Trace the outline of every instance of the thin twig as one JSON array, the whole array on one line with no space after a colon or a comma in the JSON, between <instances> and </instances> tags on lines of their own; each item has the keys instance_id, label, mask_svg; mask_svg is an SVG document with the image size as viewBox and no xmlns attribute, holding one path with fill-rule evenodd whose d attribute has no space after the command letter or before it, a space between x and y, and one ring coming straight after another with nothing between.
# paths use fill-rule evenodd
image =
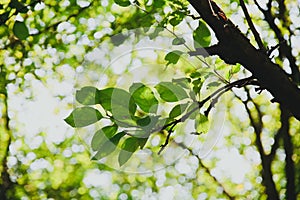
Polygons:
<instances>
[{"instance_id":1,"label":"thin twig","mask_svg":"<svg viewBox=\"0 0 300 200\"><path fill-rule=\"evenodd\" d=\"M202 63L208 67L210 67L210 65L204 60L197 56L197 59ZM163 28L169 32L170 33L177 38L179 38L179 36L178 36L174 33L175 32L168 29L168 28L164 26ZM149 12L138 5L136 4L134 4L135 6L147 14L149 14ZM184 43L183 45L190 51L191 51L193 50ZM161 23L157 20L156 21L157 23Z\"/></svg>"},{"instance_id":2,"label":"thin twig","mask_svg":"<svg viewBox=\"0 0 300 200\"><path fill-rule=\"evenodd\" d=\"M259 34L255 27L253 22L250 16L246 6L244 2L244 0L240 0L240 4L244 13L246 19L250 29L251 30L258 45L260 49L261 50L265 52L267 52L267 51L264 45L263 44L263 43Z\"/></svg>"},{"instance_id":3,"label":"thin twig","mask_svg":"<svg viewBox=\"0 0 300 200\"><path fill-rule=\"evenodd\" d=\"M159 154L163 151L168 144L174 127L179 123L186 121L189 117L192 114L197 110L201 108L205 103L212 99L214 100L212 101L217 101L217 99L221 97L220 96L234 87L238 88L243 87L247 85L258 85L258 83L252 76L246 78L235 81L224 86L218 89L210 95L201 101L197 102L197 106L190 111L185 114L181 118L157 128L151 131L151 133L158 132L156 131L164 130L169 127L172 127L168 130L168 134L164 144L161 145L161 148L158 153ZM211 106L211 107L215 104L209 106Z\"/></svg>"},{"instance_id":4,"label":"thin twig","mask_svg":"<svg viewBox=\"0 0 300 200\"><path fill-rule=\"evenodd\" d=\"M258 0L254 0L255 4L261 12L262 12L266 11L261 7L257 1Z\"/></svg>"}]
</instances>

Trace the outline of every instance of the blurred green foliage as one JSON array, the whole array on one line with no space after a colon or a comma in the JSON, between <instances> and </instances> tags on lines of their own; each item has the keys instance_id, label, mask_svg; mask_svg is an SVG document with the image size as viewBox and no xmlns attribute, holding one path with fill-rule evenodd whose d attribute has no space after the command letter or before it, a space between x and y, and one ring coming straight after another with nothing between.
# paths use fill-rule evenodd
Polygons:
<instances>
[{"instance_id":1,"label":"blurred green foliage","mask_svg":"<svg viewBox=\"0 0 300 200\"><path fill-rule=\"evenodd\" d=\"M227 114L225 120L221 122L201 114L189 116L199 123L177 126L173 141L160 156L156 155L166 138L166 132L150 136L141 131L122 139L125 133L116 131L118 123L124 124L150 126L159 121L153 114L160 110L165 124L198 106L191 102L179 102L179 104L167 104L188 98L193 101L202 99L229 81L248 75L241 65L229 66L218 58L208 58L204 61L213 67L209 68L204 64L202 58L190 58L184 53L199 45L206 46L215 42L211 31L204 22L192 19L196 13L190 12L187 1L181 0L167 1L163 0L127 1L120 0L88 1L65 0L61 1L45 0L5 0L0 2L0 82L1 124L0 131L1 161L7 161L7 169L3 163L0 168L1 172L8 172L10 180L6 193L7 199L226 199L233 197L240 199L266 199L261 174L261 160L255 142L255 133L243 104L248 97L245 91L239 91L225 95L220 104ZM151 42L160 39L162 32L172 32L169 43L177 47L166 52L156 51L155 64L148 72L149 77L156 77L161 83L153 87L140 83L126 83L126 87L118 89L122 99L115 99L116 110L122 111L124 98L131 107L130 112L115 112L111 103L112 89L95 88L102 72L109 81L103 84L106 88L116 87L120 76L112 67L105 68L113 59L114 50L130 41L134 47L139 39L146 36ZM61 105L50 112L44 110L52 104L45 101L38 113L48 117L57 114L62 122L65 117L69 116L66 121L75 127L86 126L103 119L107 111L112 111L112 124L101 124L101 129L89 126L81 131L75 131L66 124L54 124L54 131L63 138L49 141L50 129L41 126L42 122L35 122L33 132L27 131L24 117L33 120L36 114L24 109L38 97L33 86L41 84L46 86L37 92L45 90ZM252 88L250 92L252 101L246 103L257 121L260 116L255 107L257 103L262 114L263 129L261 136L264 148L267 153L272 149L275 134L281 126L279 105L269 102L269 94L264 92L258 96ZM281 33L291 38L291 43L295 56L299 54L298 39L299 4L295 1L287 1L289 19L289 23L284 23L282 19L277 18ZM284 148L281 140L272 167L274 180L281 199L285 199L286 181L284 169L285 157ZM222 1L221 4L227 16L240 26L241 30L254 42L254 38L248 29L238 1ZM293 161L296 169L296 191L299 198L300 188L299 122L290 118L290 133L294 147ZM208 156L201 156L200 148L206 136L196 135L206 131L213 126L223 126L221 138ZM254 22L261 27L262 38L267 46L274 46L277 42L275 36L253 3L249 2ZM96 116L82 116L80 110L70 115L74 105L74 96L79 103L86 106L81 109L100 109ZM275 50L273 60L285 68L287 61ZM95 98L100 90L109 99L95 103ZM66 82L79 89L76 95L72 88L64 92L59 89L68 89ZM196 127L195 135L186 132L185 126ZM119 141L121 148L115 156L113 149ZM145 154L133 156L132 153L143 148ZM280 16L276 4L272 11L275 16ZM139 61L145 65L152 63L145 58ZM173 70L186 77L173 77ZM0 184L1 189L6 183L2 174ZM116 162L125 167L115 170ZM170 87L177 91L178 95L173 96ZM103 158L108 155L112 156L98 161L91 160ZM122 75L129 71L129 63ZM190 151L182 150L187 144ZM133 51L131 60L136 62ZM216 121L217 125L210 124L209 121ZM101 103L102 109L94 105ZM294 31L295 35L289 35L290 31ZM14 99L23 99L21 103ZM124 113L130 117L124 119ZM122 48L117 54L123 53ZM183 36L188 31L188 37ZM132 123L129 118L135 118ZM164 43L159 41L163 48ZM161 105L165 108L162 112Z\"/></svg>"}]
</instances>

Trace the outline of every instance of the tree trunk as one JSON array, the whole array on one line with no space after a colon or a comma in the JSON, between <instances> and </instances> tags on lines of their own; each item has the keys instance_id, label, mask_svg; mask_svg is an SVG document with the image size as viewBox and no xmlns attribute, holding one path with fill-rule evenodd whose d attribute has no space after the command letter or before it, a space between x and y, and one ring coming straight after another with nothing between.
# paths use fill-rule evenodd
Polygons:
<instances>
[{"instance_id":1,"label":"tree trunk","mask_svg":"<svg viewBox=\"0 0 300 200\"><path fill-rule=\"evenodd\" d=\"M217 55L227 63L232 64L240 63L248 70L252 73L255 78L260 82L262 88L268 90L274 97L273 101L275 101L279 103L289 110L299 121L300 119L300 108L299 104L300 100L300 89L293 83L285 72L277 64L273 63L266 53L255 48L250 42L230 20L221 16L217 10L220 10L214 2L211 2L213 6L212 7L208 0L188 0L190 3L201 16L201 17L214 31L219 42L216 46L215 44L212 52L207 52L211 55Z\"/></svg>"}]
</instances>

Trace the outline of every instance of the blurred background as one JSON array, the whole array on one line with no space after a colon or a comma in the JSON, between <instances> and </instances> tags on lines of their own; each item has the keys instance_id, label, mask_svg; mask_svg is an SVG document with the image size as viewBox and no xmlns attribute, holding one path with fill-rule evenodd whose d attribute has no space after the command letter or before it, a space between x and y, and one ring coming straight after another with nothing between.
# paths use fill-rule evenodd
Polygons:
<instances>
[{"instance_id":1,"label":"blurred background","mask_svg":"<svg viewBox=\"0 0 300 200\"><path fill-rule=\"evenodd\" d=\"M108 0L96 1L74 0L53 1L23 0L2 0L0 4L0 98L0 143L1 199L144 199L267 199L265 191L269 181L273 182L280 199L286 199L287 183L287 169L291 166L295 170L293 175L295 196L300 193L299 180L299 147L300 141L298 121L292 117L288 118L287 142L284 136L278 136L284 124L279 104L270 103L271 96L266 90L259 94L251 87L236 89L223 95L210 115L210 129L205 135L190 135L192 124L188 121L178 128L172 137L174 141L161 155L156 155L164 140L154 134L148 141L145 148L134 155L125 166L120 167L109 157L98 161L90 160L94 153L90 147L91 138L96 130L106 124L105 120L97 124L84 128L74 129L63 121L77 105L75 98L75 91L85 86L93 86L98 88L115 87L126 89L134 82L142 82L151 85L174 78L181 78L196 71L204 78L201 94L205 97L223 85L220 76L229 81L245 77L251 75L241 66L228 66L219 57L196 58L183 54L176 64L166 65L165 55L172 50L187 52L193 49L193 32L200 23L188 15L197 15L187 1L116 1ZM294 55L299 55L299 30L296 26L300 20L298 1L286 1L290 26L284 26L279 15L276 22L284 36L290 40ZM227 16L253 41L253 36L249 33L243 13L237 0L219 2ZM270 46L275 46L278 41L257 7L252 1L247 5L262 38ZM274 50L273 61L278 63L288 72L288 60L280 56L280 51ZM205 39L211 44L217 43L213 33L209 28ZM174 45L174 39L179 37L185 39L185 45ZM161 109L166 115L173 105L163 105ZM263 177L262 171L267 169L272 173L269 177ZM287 160L292 164L286 167ZM286 150L287 145L292 151Z\"/></svg>"}]
</instances>

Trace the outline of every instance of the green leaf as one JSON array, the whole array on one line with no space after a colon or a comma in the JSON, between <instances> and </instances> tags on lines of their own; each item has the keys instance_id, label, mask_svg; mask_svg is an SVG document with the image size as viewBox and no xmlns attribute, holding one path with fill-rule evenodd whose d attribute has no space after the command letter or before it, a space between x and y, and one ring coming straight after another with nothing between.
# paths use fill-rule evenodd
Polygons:
<instances>
[{"instance_id":1,"label":"green leaf","mask_svg":"<svg viewBox=\"0 0 300 200\"><path fill-rule=\"evenodd\" d=\"M173 17L173 18L169 20L169 22L172 26L176 26L183 20L177 17Z\"/></svg>"},{"instance_id":2,"label":"green leaf","mask_svg":"<svg viewBox=\"0 0 300 200\"><path fill-rule=\"evenodd\" d=\"M222 82L218 82L214 81L215 82L212 82L208 84L207 83L207 87L218 87L221 83Z\"/></svg>"},{"instance_id":3,"label":"green leaf","mask_svg":"<svg viewBox=\"0 0 300 200\"><path fill-rule=\"evenodd\" d=\"M143 149L145 145L146 144L149 137L141 137L143 138L138 138L138 142L139 142L140 149Z\"/></svg>"},{"instance_id":4,"label":"green leaf","mask_svg":"<svg viewBox=\"0 0 300 200\"><path fill-rule=\"evenodd\" d=\"M158 84L155 87L157 90L160 96L160 98L167 102L176 102L183 99L188 98L188 96L184 89L181 87L171 82L162 82Z\"/></svg>"},{"instance_id":5,"label":"green leaf","mask_svg":"<svg viewBox=\"0 0 300 200\"><path fill-rule=\"evenodd\" d=\"M92 159L93 160L98 160L107 156L113 152L116 148L120 140L126 133L124 132L120 132L118 133L108 140L100 147L98 151Z\"/></svg>"},{"instance_id":6,"label":"green leaf","mask_svg":"<svg viewBox=\"0 0 300 200\"><path fill-rule=\"evenodd\" d=\"M193 33L194 44L194 48L198 48L205 47L209 46L211 39L211 34L205 23L204 23L201 21L199 21L199 23L198 27Z\"/></svg>"},{"instance_id":7,"label":"green leaf","mask_svg":"<svg viewBox=\"0 0 300 200\"><path fill-rule=\"evenodd\" d=\"M179 78L175 79L172 79L172 82L175 83L180 86L184 88L189 89L190 88L189 84L191 81L191 79L187 78Z\"/></svg>"},{"instance_id":8,"label":"green leaf","mask_svg":"<svg viewBox=\"0 0 300 200\"><path fill-rule=\"evenodd\" d=\"M26 26L24 22L16 21L15 22L13 28L13 32L15 36L22 40L24 40L29 36L29 32L27 27Z\"/></svg>"},{"instance_id":9,"label":"green leaf","mask_svg":"<svg viewBox=\"0 0 300 200\"><path fill-rule=\"evenodd\" d=\"M115 124L111 126L108 126L104 127L96 132L93 137L91 142L91 146L94 151L98 150L99 148L117 132L118 128L119 127Z\"/></svg>"},{"instance_id":10,"label":"green leaf","mask_svg":"<svg viewBox=\"0 0 300 200\"><path fill-rule=\"evenodd\" d=\"M146 117L138 119L137 122L138 125L143 127L149 125L151 123L151 119L150 116L146 116Z\"/></svg>"},{"instance_id":11,"label":"green leaf","mask_svg":"<svg viewBox=\"0 0 300 200\"><path fill-rule=\"evenodd\" d=\"M230 80L231 79L233 74L232 75L231 70L228 70L225 74L225 78L226 80Z\"/></svg>"},{"instance_id":12,"label":"green leaf","mask_svg":"<svg viewBox=\"0 0 300 200\"><path fill-rule=\"evenodd\" d=\"M199 78L201 75L201 73L196 71L197 72L192 72L190 75L191 78Z\"/></svg>"},{"instance_id":13,"label":"green leaf","mask_svg":"<svg viewBox=\"0 0 300 200\"><path fill-rule=\"evenodd\" d=\"M231 69L231 73L234 74L239 72L241 68L241 65L239 64L235 64L237 65L233 65Z\"/></svg>"},{"instance_id":14,"label":"green leaf","mask_svg":"<svg viewBox=\"0 0 300 200\"><path fill-rule=\"evenodd\" d=\"M171 15L171 20L170 18L169 23L173 26L177 26L182 21L185 16L185 13L182 12L178 10L174 11L173 13L171 13L170 17Z\"/></svg>"},{"instance_id":15,"label":"green leaf","mask_svg":"<svg viewBox=\"0 0 300 200\"><path fill-rule=\"evenodd\" d=\"M92 105L99 104L100 102L99 94L99 90L96 88L91 86L87 86L80 89L81 90L76 91L76 100L80 103L84 105Z\"/></svg>"},{"instance_id":16,"label":"green leaf","mask_svg":"<svg viewBox=\"0 0 300 200\"><path fill-rule=\"evenodd\" d=\"M188 117L191 119L195 119L197 115L199 112L199 106L197 102L193 102L192 105L191 103L187 109L187 113L188 113L195 109L195 111Z\"/></svg>"},{"instance_id":17,"label":"green leaf","mask_svg":"<svg viewBox=\"0 0 300 200\"><path fill-rule=\"evenodd\" d=\"M113 117L118 123L122 123L124 127L127 123L128 126L134 126L135 124L134 120L133 120L137 105L136 106L135 102L130 93L122 89L116 88L108 88L103 90L99 90L99 94L100 102L101 106L106 110L111 112L113 116Z\"/></svg>"},{"instance_id":18,"label":"green leaf","mask_svg":"<svg viewBox=\"0 0 300 200\"><path fill-rule=\"evenodd\" d=\"M140 145L138 138L133 137L129 137L131 138L126 139L123 144L122 144L120 153L118 159L119 165L121 166L126 163L133 154L138 148Z\"/></svg>"},{"instance_id":19,"label":"green leaf","mask_svg":"<svg viewBox=\"0 0 300 200\"><path fill-rule=\"evenodd\" d=\"M132 99L131 94L126 91L122 89L116 88L105 88L107 89L99 90L100 105L101 104L103 108L109 111L112 111L114 105L120 105L127 109L131 114L134 114L136 110L136 105L133 98Z\"/></svg>"},{"instance_id":20,"label":"green leaf","mask_svg":"<svg viewBox=\"0 0 300 200\"><path fill-rule=\"evenodd\" d=\"M157 0L153 1L153 4L155 8L162 8L165 4L166 2L163 0Z\"/></svg>"},{"instance_id":21,"label":"green leaf","mask_svg":"<svg viewBox=\"0 0 300 200\"><path fill-rule=\"evenodd\" d=\"M184 38L177 37L172 41L172 45L180 45L185 43L186 41L185 42Z\"/></svg>"},{"instance_id":22,"label":"green leaf","mask_svg":"<svg viewBox=\"0 0 300 200\"><path fill-rule=\"evenodd\" d=\"M137 124L146 134L151 132L153 128L157 125L158 120L160 116L146 116L146 117L138 119L137 122ZM142 136L140 137L144 137L146 136Z\"/></svg>"},{"instance_id":23,"label":"green leaf","mask_svg":"<svg viewBox=\"0 0 300 200\"><path fill-rule=\"evenodd\" d=\"M131 5L130 1L128 0L114 0L114 2L120 6L125 7L129 6L130 5Z\"/></svg>"},{"instance_id":24,"label":"green leaf","mask_svg":"<svg viewBox=\"0 0 300 200\"><path fill-rule=\"evenodd\" d=\"M163 21L162 21L160 26L156 27L155 28L153 32L149 34L149 37L151 40L155 38L159 35L160 32L164 31L164 27L163 29L164 26Z\"/></svg>"},{"instance_id":25,"label":"green leaf","mask_svg":"<svg viewBox=\"0 0 300 200\"><path fill-rule=\"evenodd\" d=\"M193 91L195 94L199 94L202 86L203 84L203 82L201 78L199 78L195 79L193 82L192 80L193 87Z\"/></svg>"},{"instance_id":26,"label":"green leaf","mask_svg":"<svg viewBox=\"0 0 300 200\"><path fill-rule=\"evenodd\" d=\"M175 118L183 113L186 109L188 105L187 103L183 104L179 104L174 107L173 108L170 112L169 114L169 118Z\"/></svg>"},{"instance_id":27,"label":"green leaf","mask_svg":"<svg viewBox=\"0 0 300 200\"><path fill-rule=\"evenodd\" d=\"M189 94L190 98L194 101L195 101L196 103L197 99L196 95L194 91L190 91Z\"/></svg>"},{"instance_id":28,"label":"green leaf","mask_svg":"<svg viewBox=\"0 0 300 200\"><path fill-rule=\"evenodd\" d=\"M155 96L152 90L148 87L141 83L133 83L129 90L132 95L132 96L136 103L141 109L142 110L147 113L156 113L158 106L158 101Z\"/></svg>"},{"instance_id":29,"label":"green leaf","mask_svg":"<svg viewBox=\"0 0 300 200\"><path fill-rule=\"evenodd\" d=\"M184 53L178 50L176 50L171 52L170 52L166 55L164 59L167 61L167 66L170 64L176 64L178 61L180 57L180 56Z\"/></svg>"},{"instance_id":30,"label":"green leaf","mask_svg":"<svg viewBox=\"0 0 300 200\"><path fill-rule=\"evenodd\" d=\"M66 118L63 120L71 126L74 127L82 127L87 126L96 122L100 120L102 117L101 113L97 110L91 107L80 107L82 108L77 108L73 110L71 114Z\"/></svg>"},{"instance_id":31,"label":"green leaf","mask_svg":"<svg viewBox=\"0 0 300 200\"><path fill-rule=\"evenodd\" d=\"M198 134L199 133L207 133L210 127L210 123L209 122L208 117L202 114L198 114L196 117L195 124L195 128Z\"/></svg>"}]
</instances>

